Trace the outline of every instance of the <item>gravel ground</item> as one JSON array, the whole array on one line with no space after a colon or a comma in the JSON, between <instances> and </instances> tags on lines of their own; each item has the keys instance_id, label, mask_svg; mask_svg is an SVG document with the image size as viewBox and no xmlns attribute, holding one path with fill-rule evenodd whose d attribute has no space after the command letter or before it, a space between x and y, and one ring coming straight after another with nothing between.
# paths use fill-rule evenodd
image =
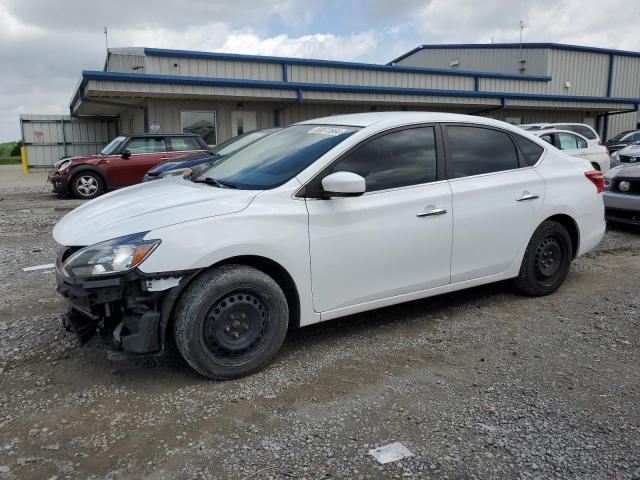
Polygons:
<instances>
[{"instance_id":1,"label":"gravel ground","mask_svg":"<svg viewBox=\"0 0 640 480\"><path fill-rule=\"evenodd\" d=\"M640 335L640 229L610 228L597 250L575 261L565 285L552 297L524 298L502 283L352 316L290 333L280 354L269 368L249 378L227 382L208 382L170 359L113 359L96 342L80 349L59 323L67 308L55 292L52 271L22 273L21 267L52 262L55 247L49 235L54 222L81 202L58 199L38 186L28 191L0 190L0 469L0 479L129 478L170 479L221 478L451 478L538 478L613 479L640 478ZM367 450L397 441L413 451L413 458L381 466L369 455Z\"/></svg>"}]
</instances>

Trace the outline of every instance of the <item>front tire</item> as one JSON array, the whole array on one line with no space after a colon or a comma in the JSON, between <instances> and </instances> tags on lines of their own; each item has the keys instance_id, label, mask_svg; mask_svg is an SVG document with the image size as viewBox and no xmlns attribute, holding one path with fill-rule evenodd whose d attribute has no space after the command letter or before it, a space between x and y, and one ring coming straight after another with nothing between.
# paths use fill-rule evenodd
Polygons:
<instances>
[{"instance_id":1,"label":"front tire","mask_svg":"<svg viewBox=\"0 0 640 480\"><path fill-rule=\"evenodd\" d=\"M572 257L572 244L570 236L565 227L556 221L547 220L536 229L526 249L518 277L514 281L514 285L520 292L534 296L542 296L550 294L557 290L564 281L568 273Z\"/></svg>"},{"instance_id":2,"label":"front tire","mask_svg":"<svg viewBox=\"0 0 640 480\"><path fill-rule=\"evenodd\" d=\"M176 307L174 318L174 336L176 347L186 362L200 374L211 379L224 380L246 376L264 367L275 355L284 341L288 326L289 313L286 298L278 284L270 277L261 271L244 265L226 265L205 273L196 279L183 293Z\"/></svg>"},{"instance_id":3,"label":"front tire","mask_svg":"<svg viewBox=\"0 0 640 480\"><path fill-rule=\"evenodd\" d=\"M76 198L85 199L94 199L102 193L104 186L102 178L96 173L89 171L78 172L72 179L70 186L72 193Z\"/></svg>"}]
</instances>

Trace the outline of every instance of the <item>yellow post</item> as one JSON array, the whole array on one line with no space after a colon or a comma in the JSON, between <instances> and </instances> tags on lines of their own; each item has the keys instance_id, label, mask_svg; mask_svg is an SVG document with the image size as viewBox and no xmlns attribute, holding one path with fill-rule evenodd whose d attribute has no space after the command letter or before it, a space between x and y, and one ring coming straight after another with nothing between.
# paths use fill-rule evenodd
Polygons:
<instances>
[{"instance_id":1,"label":"yellow post","mask_svg":"<svg viewBox=\"0 0 640 480\"><path fill-rule=\"evenodd\" d=\"M25 146L21 146L21 158L22 164L23 174L28 174L28 173L27 151Z\"/></svg>"}]
</instances>

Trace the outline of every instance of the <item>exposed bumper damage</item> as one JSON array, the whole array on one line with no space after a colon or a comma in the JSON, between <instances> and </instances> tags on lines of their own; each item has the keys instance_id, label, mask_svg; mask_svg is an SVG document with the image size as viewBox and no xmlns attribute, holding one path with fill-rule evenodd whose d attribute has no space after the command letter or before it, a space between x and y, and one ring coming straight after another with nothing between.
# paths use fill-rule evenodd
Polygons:
<instances>
[{"instance_id":1,"label":"exposed bumper damage","mask_svg":"<svg viewBox=\"0 0 640 480\"><path fill-rule=\"evenodd\" d=\"M100 334L102 341L113 349L134 354L161 354L164 350L166 327L176 298L189 279L197 273L193 271L146 275L136 270L99 279L69 279L60 272L60 259L56 266L57 290L75 310L62 320L65 328L76 333L82 345L88 342L96 333Z\"/></svg>"}]
</instances>

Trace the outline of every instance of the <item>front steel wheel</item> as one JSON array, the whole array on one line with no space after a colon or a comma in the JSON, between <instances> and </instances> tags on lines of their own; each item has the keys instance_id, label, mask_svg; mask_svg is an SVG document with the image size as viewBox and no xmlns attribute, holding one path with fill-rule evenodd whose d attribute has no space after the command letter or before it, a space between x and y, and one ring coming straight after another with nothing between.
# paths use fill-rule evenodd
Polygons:
<instances>
[{"instance_id":1,"label":"front steel wheel","mask_svg":"<svg viewBox=\"0 0 640 480\"><path fill-rule=\"evenodd\" d=\"M287 331L289 311L284 293L273 279L259 270L244 265L226 265L205 273L194 281L184 292L177 305L174 318L174 339L179 352L188 364L199 373L211 379L223 380L246 376L265 366L279 350Z\"/></svg>"},{"instance_id":2,"label":"front steel wheel","mask_svg":"<svg viewBox=\"0 0 640 480\"><path fill-rule=\"evenodd\" d=\"M513 281L518 290L529 295L539 296L551 294L563 283L568 273L572 257L572 245L570 236L565 227L558 222L547 220L536 229L528 245L523 259L518 277Z\"/></svg>"}]
</instances>

